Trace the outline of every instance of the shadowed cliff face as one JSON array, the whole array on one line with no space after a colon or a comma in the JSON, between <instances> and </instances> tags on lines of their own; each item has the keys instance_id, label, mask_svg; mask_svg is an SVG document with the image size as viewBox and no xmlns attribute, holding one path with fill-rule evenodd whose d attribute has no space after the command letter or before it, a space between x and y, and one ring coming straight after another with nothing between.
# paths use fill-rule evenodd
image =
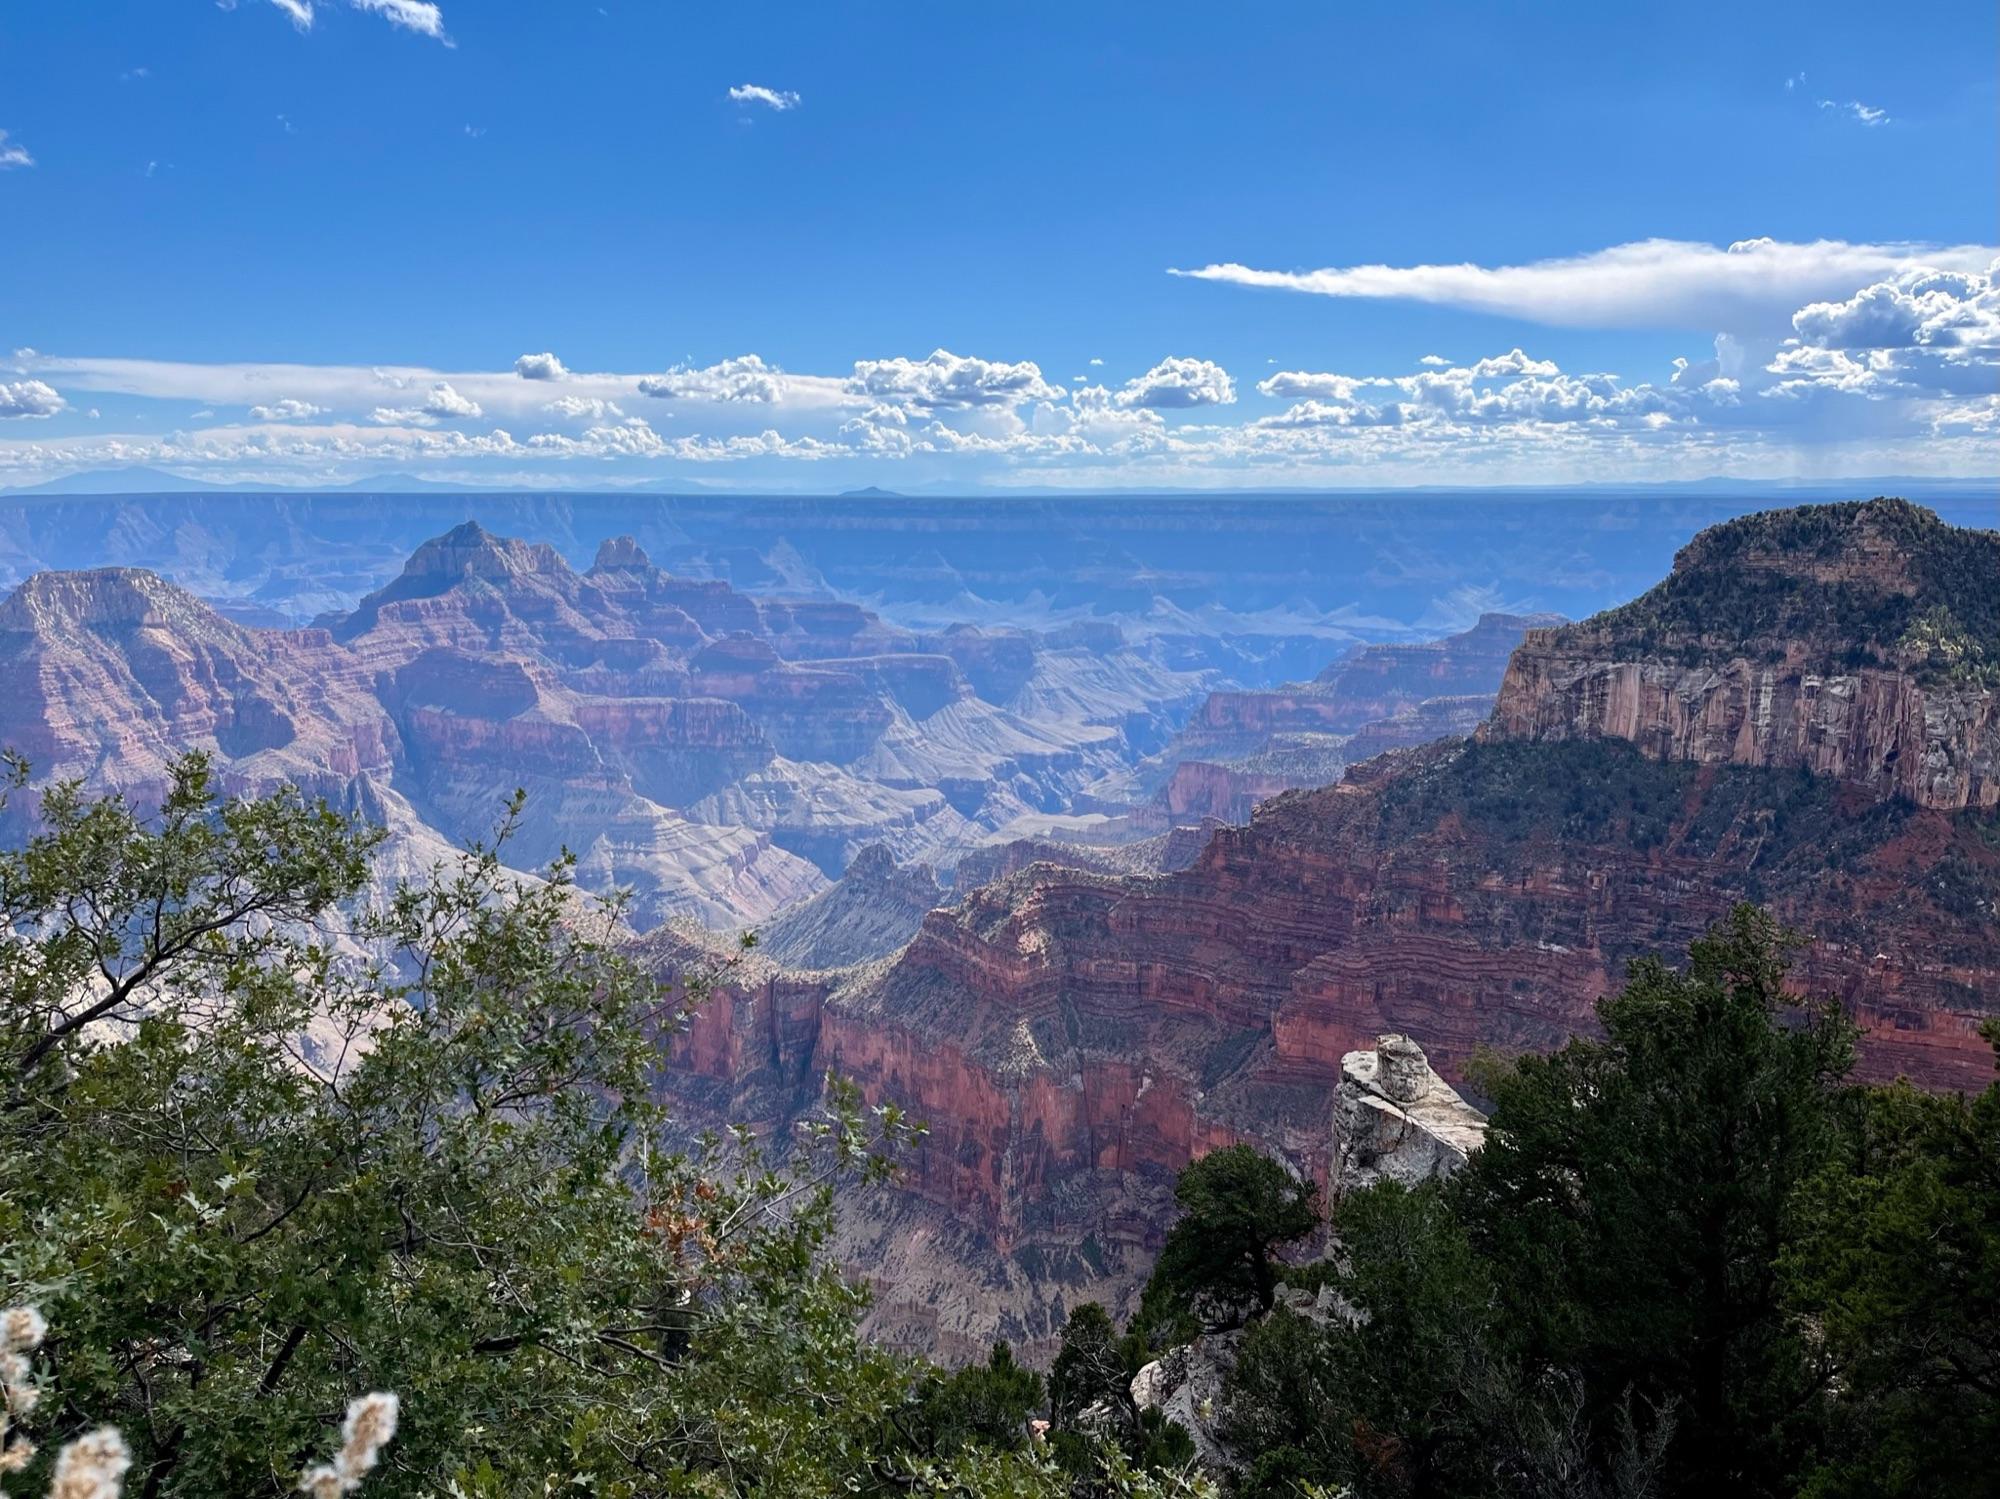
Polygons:
<instances>
[{"instance_id":1,"label":"shadowed cliff face","mask_svg":"<svg viewBox=\"0 0 2000 1499\"><path fill-rule=\"evenodd\" d=\"M827 1069L852 1074L872 1097L902 1101L932 1128L898 1190L849 1203L844 1247L877 1280L877 1331L955 1357L972 1357L997 1333L1047 1352L1066 1306L1089 1296L1127 1307L1148 1262L1174 1172L1196 1153L1248 1138L1325 1179L1334 1141L1331 1110L1343 1055L1390 1031L1416 1038L1443 1075L1456 1080L1477 1050L1546 1050L1594 1026L1594 1005L1641 953L1677 954L1737 900L1760 901L1809 938L1794 973L1800 990L1837 998L1863 1027L1862 1074L1978 1088L1991 1072L1977 1022L2000 1011L2000 830L1991 811L1883 793L1894 789L1780 760L1745 740L1737 755L1700 760L1595 728L1582 733L1536 663L1549 640L1616 639L1617 615L1528 639L1507 674L1511 697L1481 738L1393 753L1351 770L1342 784L1269 799L1246 827L1217 830L1191 868L1153 877L1034 865L926 917L911 944L893 957L833 978L769 977L722 996L680 1055L678 1092L691 1121L748 1116L775 1127L809 1109ZM1686 587L1722 588L1708 578L1699 542ZM1846 507L1836 522L1865 529L1876 520L1866 507ZM1914 668L1902 671L1912 691L1933 691ZM1881 742L1881 728L1863 722L1858 743ZM1863 719L1885 699L1861 697Z\"/></svg>"}]
</instances>

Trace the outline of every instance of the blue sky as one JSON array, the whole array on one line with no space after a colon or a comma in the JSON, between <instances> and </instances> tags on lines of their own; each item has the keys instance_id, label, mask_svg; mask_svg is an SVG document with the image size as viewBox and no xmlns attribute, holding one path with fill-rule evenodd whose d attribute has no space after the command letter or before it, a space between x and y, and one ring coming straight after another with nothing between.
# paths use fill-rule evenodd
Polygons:
<instances>
[{"instance_id":1,"label":"blue sky","mask_svg":"<svg viewBox=\"0 0 2000 1499\"><path fill-rule=\"evenodd\" d=\"M690 7L583 0L84 0L0 11L0 220L13 266L0 297L1 485L134 461L205 477L314 484L391 470L497 484L677 481L746 488L1503 483L1632 478L1989 474L2000 417L1995 9L1981 0L1893 22L1879 6L770 6Z\"/></svg>"}]
</instances>

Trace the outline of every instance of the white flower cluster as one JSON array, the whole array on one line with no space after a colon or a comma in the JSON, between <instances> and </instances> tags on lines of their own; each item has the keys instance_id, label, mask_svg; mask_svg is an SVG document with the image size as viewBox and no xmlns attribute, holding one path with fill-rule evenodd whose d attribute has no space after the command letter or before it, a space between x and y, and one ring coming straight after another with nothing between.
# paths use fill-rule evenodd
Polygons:
<instances>
[{"instance_id":1,"label":"white flower cluster","mask_svg":"<svg viewBox=\"0 0 2000 1499\"><path fill-rule=\"evenodd\" d=\"M38 1309L22 1306L0 1312L0 1479L23 1471L37 1450L17 1429L34 1408L40 1393L32 1378L31 1356L46 1337L47 1323ZM299 1490L313 1499L339 1499L357 1491L398 1428L399 1398L391 1393L371 1393L349 1402L342 1430L342 1444L331 1463L311 1468L300 1477ZM119 1499L132 1456L119 1431L106 1425L65 1445L58 1454L46 1499Z\"/></svg>"},{"instance_id":2,"label":"white flower cluster","mask_svg":"<svg viewBox=\"0 0 2000 1499\"><path fill-rule=\"evenodd\" d=\"M342 1445L331 1463L311 1468L300 1478L299 1489L313 1499L339 1499L358 1490L366 1474L376 1465L381 1450L395 1435L399 1412L397 1395L377 1392L350 1401L342 1429Z\"/></svg>"},{"instance_id":3,"label":"white flower cluster","mask_svg":"<svg viewBox=\"0 0 2000 1499\"><path fill-rule=\"evenodd\" d=\"M46 1337L46 1322L38 1309L22 1306L0 1312L0 1414L0 1476L20 1472L34 1456L35 1447L14 1429L32 1412L39 1398L39 1388L33 1384L30 1356ZM47 1499L118 1499L131 1456L120 1434L112 1427L103 1427L68 1444L59 1452Z\"/></svg>"}]
</instances>

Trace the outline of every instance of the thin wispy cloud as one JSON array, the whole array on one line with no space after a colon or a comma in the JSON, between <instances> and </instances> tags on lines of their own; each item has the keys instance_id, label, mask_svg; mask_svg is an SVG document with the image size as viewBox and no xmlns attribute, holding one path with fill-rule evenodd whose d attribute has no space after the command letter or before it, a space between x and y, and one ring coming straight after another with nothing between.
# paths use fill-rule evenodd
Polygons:
<instances>
[{"instance_id":1,"label":"thin wispy cloud","mask_svg":"<svg viewBox=\"0 0 2000 1499\"><path fill-rule=\"evenodd\" d=\"M780 112L796 108L801 102L801 95L794 91L773 89L760 85L746 83L731 87L728 92L729 99L740 104L758 104Z\"/></svg>"},{"instance_id":2,"label":"thin wispy cloud","mask_svg":"<svg viewBox=\"0 0 2000 1499\"><path fill-rule=\"evenodd\" d=\"M381 16L393 26L449 44L440 6L430 0L345 0L351 9ZM268 0L271 4L286 15L300 32L310 31L315 25L317 0ZM236 10L236 0L217 0L218 9Z\"/></svg>"},{"instance_id":3,"label":"thin wispy cloud","mask_svg":"<svg viewBox=\"0 0 2000 1499\"><path fill-rule=\"evenodd\" d=\"M1821 110L1832 111L1849 116L1865 126L1874 127L1891 121L1885 110L1873 107L1857 100L1842 102L1829 99L1819 99L1818 106Z\"/></svg>"},{"instance_id":4,"label":"thin wispy cloud","mask_svg":"<svg viewBox=\"0 0 2000 1499\"><path fill-rule=\"evenodd\" d=\"M1858 244L1835 240L1788 242L1758 237L1724 246L1665 239L1644 240L1570 257L1497 267L1474 264L1363 265L1295 271L1222 263L1168 273L1195 279L1341 298L1417 302L1567 327L1781 327L1799 306L1920 267L1969 272L1983 271L1996 255L1995 247L1906 243Z\"/></svg>"},{"instance_id":5,"label":"thin wispy cloud","mask_svg":"<svg viewBox=\"0 0 2000 1499\"><path fill-rule=\"evenodd\" d=\"M16 141L11 140L8 131L0 128L0 170L7 170L32 167L36 164L34 158L27 149Z\"/></svg>"}]
</instances>

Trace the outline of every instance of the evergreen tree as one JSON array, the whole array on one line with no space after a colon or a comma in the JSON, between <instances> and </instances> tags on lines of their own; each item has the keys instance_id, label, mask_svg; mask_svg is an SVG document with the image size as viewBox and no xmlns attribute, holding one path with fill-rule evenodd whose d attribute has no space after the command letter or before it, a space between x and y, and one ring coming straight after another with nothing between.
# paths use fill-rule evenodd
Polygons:
<instances>
[{"instance_id":1,"label":"evergreen tree","mask_svg":"<svg viewBox=\"0 0 2000 1499\"><path fill-rule=\"evenodd\" d=\"M1139 1321L1147 1339L1178 1341L1205 1327L1235 1325L1251 1312L1268 1312L1274 1304L1279 1277L1278 1249L1310 1234L1322 1222L1317 1184L1293 1176L1279 1162L1241 1143L1208 1153L1185 1168L1177 1179L1175 1197L1182 1212L1167 1235L1146 1290Z\"/></svg>"},{"instance_id":2,"label":"evergreen tree","mask_svg":"<svg viewBox=\"0 0 2000 1499\"><path fill-rule=\"evenodd\" d=\"M1526 1057L1486 1078L1495 1104L1485 1144L1452 1185L1473 1243L1492 1268L1502 1319L1524 1364L1580 1381L1584 1419L1607 1457L1623 1410L1643 1428L1672 1416L1672 1493L1787 1494L1809 1443L1831 1369L1786 1304L1778 1271L1794 1193L1826 1164L1835 1144L1834 1090L1852 1063L1854 1031L1832 1006L1798 1005L1784 989L1789 941L1767 915L1743 905L1693 945L1684 973L1651 958L1634 963L1623 991L1598 1005L1604 1040L1576 1040L1549 1057Z\"/></svg>"}]
</instances>

